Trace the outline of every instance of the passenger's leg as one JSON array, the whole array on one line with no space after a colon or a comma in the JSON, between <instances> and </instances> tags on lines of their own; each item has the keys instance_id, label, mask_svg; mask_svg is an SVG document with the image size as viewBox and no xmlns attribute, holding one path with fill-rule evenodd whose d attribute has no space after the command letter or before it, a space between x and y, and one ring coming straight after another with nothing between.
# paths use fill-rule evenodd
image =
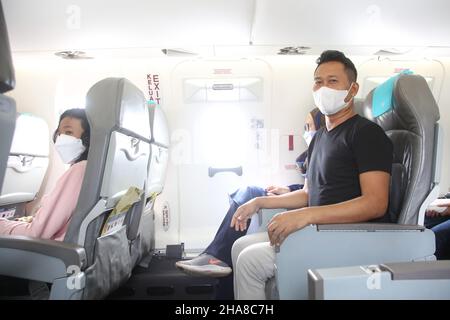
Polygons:
<instances>
[{"instance_id":1,"label":"passenger's leg","mask_svg":"<svg viewBox=\"0 0 450 320\"><path fill-rule=\"evenodd\" d=\"M275 253L274 248L270 246L268 236L266 232L252 234L236 241L232 251L234 271L234 291L236 299L265 299L265 285L267 280L274 276L275 268Z\"/></svg>"},{"instance_id":2,"label":"passenger's leg","mask_svg":"<svg viewBox=\"0 0 450 320\"><path fill-rule=\"evenodd\" d=\"M264 241L267 241L267 232L261 233L256 233L248 235L242 237L235 241L231 251L233 258L233 262L230 266L235 264L236 259L240 252L246 247L252 244L257 243ZM230 300L234 299L234 282L233 273L227 276L219 279L216 289L216 294L215 298L223 300Z\"/></svg>"},{"instance_id":3,"label":"passenger's leg","mask_svg":"<svg viewBox=\"0 0 450 320\"><path fill-rule=\"evenodd\" d=\"M234 242L239 238L246 234L246 230L242 231L237 231L233 228L230 227L232 217L239 206L239 205L234 202L232 202L229 209L222 222L213 240L203 252L213 256L223 261L231 267L231 248Z\"/></svg>"},{"instance_id":4,"label":"passenger's leg","mask_svg":"<svg viewBox=\"0 0 450 320\"><path fill-rule=\"evenodd\" d=\"M216 286L215 291L214 299L219 300L234 300L233 276L233 272L225 277L218 278L218 282Z\"/></svg>"},{"instance_id":5,"label":"passenger's leg","mask_svg":"<svg viewBox=\"0 0 450 320\"><path fill-rule=\"evenodd\" d=\"M230 207L221 224L213 240L200 256L188 261L180 261L176 263L178 267L190 274L196 275L220 277L217 285L215 298L223 300L228 299L234 299L233 276L231 273L232 262L231 255L231 249L236 240L247 234L251 219L247 223L247 229L243 231L238 231L230 227L231 221L234 214L238 207L256 197L263 196L267 193L263 188L250 186L238 190L230 196Z\"/></svg>"},{"instance_id":6,"label":"passenger's leg","mask_svg":"<svg viewBox=\"0 0 450 320\"><path fill-rule=\"evenodd\" d=\"M424 224L426 228L431 229L436 226L450 219L450 217L449 216L445 216L429 217L426 216L425 219Z\"/></svg>"},{"instance_id":7,"label":"passenger's leg","mask_svg":"<svg viewBox=\"0 0 450 320\"><path fill-rule=\"evenodd\" d=\"M231 253L231 249L235 241L246 234L251 221L249 219L247 223L247 229L243 231L237 231L233 228L230 228L232 218L238 207L254 198L265 195L265 190L261 187L250 187L242 188L231 195L230 207L221 224L213 240L204 252L213 256L223 261L230 266L232 265Z\"/></svg>"},{"instance_id":8,"label":"passenger's leg","mask_svg":"<svg viewBox=\"0 0 450 320\"><path fill-rule=\"evenodd\" d=\"M436 240L436 252L435 254L438 260L446 260L450 259L450 220L441 223L433 227L432 230L435 234Z\"/></svg>"}]
</instances>

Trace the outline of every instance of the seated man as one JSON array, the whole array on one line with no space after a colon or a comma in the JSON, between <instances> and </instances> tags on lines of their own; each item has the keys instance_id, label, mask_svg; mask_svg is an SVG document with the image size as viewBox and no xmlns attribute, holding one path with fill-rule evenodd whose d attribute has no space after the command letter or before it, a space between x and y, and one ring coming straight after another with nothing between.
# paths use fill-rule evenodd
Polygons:
<instances>
[{"instance_id":1,"label":"seated man","mask_svg":"<svg viewBox=\"0 0 450 320\"><path fill-rule=\"evenodd\" d=\"M375 220L383 220L388 207L390 175L393 157L393 145L380 126L356 114L353 109L353 99L358 91L357 72L353 62L340 51L324 51L319 58L314 75L313 97L316 104L326 117L326 127L317 131L308 149L309 164L304 189L276 197L259 197L239 207L232 219L230 226L238 230L246 230L247 220L257 211L262 208L286 208L291 210L276 214L269 223L267 232L257 233L241 238L235 242L232 251L235 295L236 299L265 299L265 282L275 274L275 254L274 245L279 246L288 235L310 224L352 223Z\"/></svg>"},{"instance_id":2,"label":"seated man","mask_svg":"<svg viewBox=\"0 0 450 320\"><path fill-rule=\"evenodd\" d=\"M90 127L84 109L71 109L66 111L61 115L58 127L54 134L53 139L56 149L64 163L71 164L71 167L59 178L53 191L42 199L41 205L33 217L26 217L18 219L18 221L12 221L5 219L0 219L0 234L21 235L62 241L66 233L69 222L76 207L85 171L90 141Z\"/></svg>"},{"instance_id":3,"label":"seated man","mask_svg":"<svg viewBox=\"0 0 450 320\"><path fill-rule=\"evenodd\" d=\"M232 217L239 206L261 196L274 196L284 194L301 189L302 185L296 184L285 187L281 186L270 186L265 189L254 186L239 189L230 196L230 207L221 224L213 240L201 255L191 260L177 261L176 266L187 273L194 275L218 277L226 277L219 280L219 285L217 289L217 298L222 299L233 299L233 294L231 268L232 263L231 258L231 249L235 241L247 233L247 228L243 230L235 230L229 227ZM325 118L318 108L314 108L306 117L304 138L308 146L316 131L325 125ZM301 173L305 175L306 169L306 151L296 159L297 165Z\"/></svg>"}]
</instances>

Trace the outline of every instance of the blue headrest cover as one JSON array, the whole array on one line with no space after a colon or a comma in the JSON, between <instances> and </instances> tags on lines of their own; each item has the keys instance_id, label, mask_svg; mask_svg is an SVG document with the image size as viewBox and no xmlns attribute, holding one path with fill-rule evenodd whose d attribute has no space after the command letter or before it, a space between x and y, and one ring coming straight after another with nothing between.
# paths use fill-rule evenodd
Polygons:
<instances>
[{"instance_id":1,"label":"blue headrest cover","mask_svg":"<svg viewBox=\"0 0 450 320\"><path fill-rule=\"evenodd\" d=\"M375 118L383 114L392 109L392 100L394 84L400 74L412 74L413 72L409 70L403 70L402 72L390 78L378 86L374 91L372 101L372 114Z\"/></svg>"}]
</instances>

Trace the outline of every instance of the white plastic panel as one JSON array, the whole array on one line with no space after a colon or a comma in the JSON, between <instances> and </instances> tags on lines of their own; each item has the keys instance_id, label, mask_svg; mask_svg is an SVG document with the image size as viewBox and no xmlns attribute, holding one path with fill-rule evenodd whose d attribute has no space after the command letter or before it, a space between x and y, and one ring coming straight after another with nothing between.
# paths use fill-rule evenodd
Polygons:
<instances>
[{"instance_id":1,"label":"white plastic panel","mask_svg":"<svg viewBox=\"0 0 450 320\"><path fill-rule=\"evenodd\" d=\"M147 168L149 159L150 149L149 144L131 137L114 131L111 136L108 154L105 167L104 179L102 185L101 196L109 198L113 202L127 191L129 187L133 186L143 190L147 174ZM136 164L132 165L133 161Z\"/></svg>"},{"instance_id":2,"label":"white plastic panel","mask_svg":"<svg viewBox=\"0 0 450 320\"><path fill-rule=\"evenodd\" d=\"M18 114L16 121L16 126L12 144L10 154L17 154L32 155L44 157L48 157L49 153L49 131L47 123L42 119L30 114Z\"/></svg>"},{"instance_id":3,"label":"white plastic panel","mask_svg":"<svg viewBox=\"0 0 450 320\"><path fill-rule=\"evenodd\" d=\"M5 205L26 202L33 200L40 188L48 166L49 160L45 157L21 156L9 156L2 192L0 196L0 206Z\"/></svg>"},{"instance_id":4,"label":"white plastic panel","mask_svg":"<svg viewBox=\"0 0 450 320\"><path fill-rule=\"evenodd\" d=\"M262 100L263 92L263 79L254 77L256 78L236 78L214 79L188 79L184 80L184 99L186 103L225 102L257 102Z\"/></svg>"},{"instance_id":5,"label":"white plastic panel","mask_svg":"<svg viewBox=\"0 0 450 320\"><path fill-rule=\"evenodd\" d=\"M128 3L121 0L99 0L95 1L81 0L74 1L70 0L40 0L35 2L27 0L2 1L13 51L61 50L61 48L120 48L173 47L194 44L225 44L234 43L238 45L248 44L254 0L216 0L212 1L200 0L172 0L168 1L154 0L134 0Z\"/></svg>"},{"instance_id":6,"label":"white plastic panel","mask_svg":"<svg viewBox=\"0 0 450 320\"><path fill-rule=\"evenodd\" d=\"M147 186L146 194L148 195L154 192L160 193L163 189L168 163L169 154L168 149L152 144L151 147L151 159L149 172Z\"/></svg>"},{"instance_id":7,"label":"white plastic panel","mask_svg":"<svg viewBox=\"0 0 450 320\"><path fill-rule=\"evenodd\" d=\"M254 45L260 45L283 44L291 46L295 44L310 46L379 46L384 47L395 46L448 46L450 35L447 31L450 23L447 15L450 10L450 3L445 0L399 0L395 1L383 0L348 0L344 2L330 0L316 1L306 0L302 1L294 0L273 1L267 0L257 0L255 4L255 14L252 32L252 41Z\"/></svg>"}]
</instances>

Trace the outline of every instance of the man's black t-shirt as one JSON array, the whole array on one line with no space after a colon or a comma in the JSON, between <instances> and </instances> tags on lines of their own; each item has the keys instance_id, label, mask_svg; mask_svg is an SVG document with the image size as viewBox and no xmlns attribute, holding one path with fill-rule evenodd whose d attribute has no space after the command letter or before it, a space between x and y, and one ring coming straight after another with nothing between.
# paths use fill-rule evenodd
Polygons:
<instances>
[{"instance_id":1,"label":"man's black t-shirt","mask_svg":"<svg viewBox=\"0 0 450 320\"><path fill-rule=\"evenodd\" d=\"M384 171L390 173L393 159L393 145L380 126L358 115L356 115L329 131L325 127L318 130L314 136L308 149L309 166L307 172L308 194L308 206L317 206L335 204L361 196L361 190L359 180L359 174L370 171Z\"/></svg>"}]
</instances>

